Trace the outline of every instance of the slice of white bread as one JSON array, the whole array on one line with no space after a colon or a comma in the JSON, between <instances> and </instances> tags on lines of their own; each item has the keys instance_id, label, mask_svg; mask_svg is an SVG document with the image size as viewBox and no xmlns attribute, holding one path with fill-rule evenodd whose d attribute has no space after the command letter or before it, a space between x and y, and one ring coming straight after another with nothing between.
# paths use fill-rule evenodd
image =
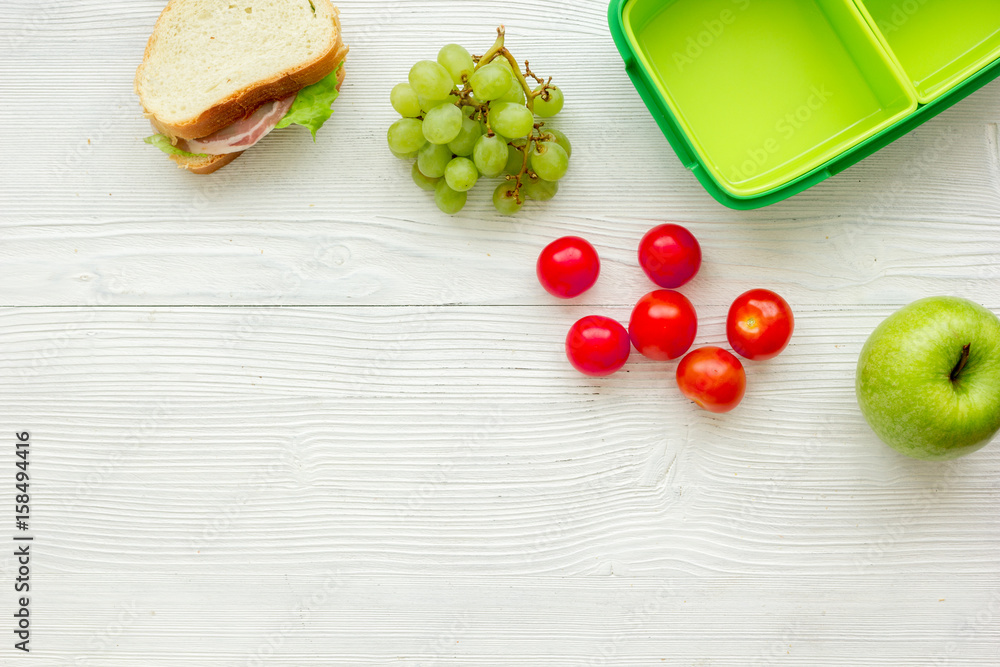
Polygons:
<instances>
[{"instance_id":1,"label":"slice of white bread","mask_svg":"<svg viewBox=\"0 0 1000 667\"><path fill-rule=\"evenodd\" d=\"M338 11L328 0L170 0L158 19L135 77L135 88L148 118L168 136L185 139L200 139L241 119L263 104L289 95L328 76L344 58L348 50L341 38Z\"/></svg>"}]
</instances>

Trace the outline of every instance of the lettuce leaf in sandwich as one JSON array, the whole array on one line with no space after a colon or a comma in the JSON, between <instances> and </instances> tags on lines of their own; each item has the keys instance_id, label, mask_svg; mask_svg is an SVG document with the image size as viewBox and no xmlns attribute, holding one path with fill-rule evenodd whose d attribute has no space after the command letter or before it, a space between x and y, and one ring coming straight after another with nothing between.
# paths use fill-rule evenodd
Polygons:
<instances>
[{"instance_id":1,"label":"lettuce leaf in sandwich","mask_svg":"<svg viewBox=\"0 0 1000 667\"><path fill-rule=\"evenodd\" d=\"M301 125L308 128L316 142L316 133L331 116L333 112L332 106L339 94L337 90L338 78L338 72L343 65L342 61L335 70L321 81L301 89L289 111L278 123L274 129L281 129L293 124Z\"/></svg>"},{"instance_id":2,"label":"lettuce leaf in sandwich","mask_svg":"<svg viewBox=\"0 0 1000 667\"><path fill-rule=\"evenodd\" d=\"M202 157L207 157L207 155L201 154L196 154L185 151L173 145L170 138L162 134L155 134L144 139L145 143L152 145L169 155L176 155L189 158Z\"/></svg>"}]
</instances>

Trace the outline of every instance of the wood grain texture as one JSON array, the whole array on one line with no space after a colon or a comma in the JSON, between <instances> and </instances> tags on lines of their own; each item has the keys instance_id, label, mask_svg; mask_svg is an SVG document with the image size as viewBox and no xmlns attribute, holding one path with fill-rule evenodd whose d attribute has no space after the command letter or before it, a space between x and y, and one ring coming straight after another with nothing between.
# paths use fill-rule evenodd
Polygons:
<instances>
[{"instance_id":1,"label":"wood grain texture","mask_svg":"<svg viewBox=\"0 0 1000 667\"><path fill-rule=\"evenodd\" d=\"M293 574L262 576L249 591L240 578L227 575L156 574L93 577L84 583L62 575L53 576L50 593L62 603L62 634L52 638L52 647L32 656L31 665L62 666L80 643L89 644L92 656L80 664L120 666L144 663L167 666L206 664L206 654L221 665L525 665L554 664L570 666L678 665L732 667L782 665L852 667L947 664L979 666L996 665L996 628L962 615L954 598L985 611L998 606L998 594L979 588L975 579L949 574L901 589L896 578L708 577L686 582L664 579L605 577L587 580L555 578L377 577L346 575L333 571L320 577ZM213 627L212 635L187 630L194 627ZM774 610L795 607L794 618ZM211 606L192 607L190 600L202 600ZM860 605L852 593L861 593L868 601Z\"/></svg>"},{"instance_id":2,"label":"wood grain texture","mask_svg":"<svg viewBox=\"0 0 1000 667\"><path fill-rule=\"evenodd\" d=\"M0 643L0 666L365 665L800 667L995 667L1000 661L1000 452L996 444L960 461L934 466L906 459L878 442L857 410L852 383L857 355L870 331L898 306L931 293L966 296L1000 313L1000 85L995 83L876 155L812 190L764 211L734 213L713 202L675 158L629 82L606 28L606 2L341 1L349 72L333 119L313 145L306 132L280 131L209 179L184 174L140 139L149 133L130 84L162 0L5 0L0 11L0 90L26 103L0 105L0 136L6 153L0 176L0 430L33 434L34 631L29 659ZM453 40L484 51L502 21L515 54L556 79L569 98L558 124L574 140L574 163L554 201L528 204L517 219L496 216L481 185L460 216L442 216L383 143L392 115L387 93L413 63ZM751 386L741 409L723 417L696 410L673 387L673 366L633 357L622 374L596 381L572 372L561 350L570 323L595 312L627 320L631 304L651 287L637 266L635 248L644 231L663 220L681 221L696 233L706 251L703 272L684 290L700 311L699 344L723 344L727 305L746 288L765 286L783 293L796 310L797 333L787 352L771 362L746 364ZM598 287L570 304L547 297L534 280L534 258L547 241L572 232L593 241L604 260ZM15 562L8 548L0 552L0 619L12 612ZM2 482L0 508L12 506L14 489Z\"/></svg>"},{"instance_id":3,"label":"wood grain texture","mask_svg":"<svg viewBox=\"0 0 1000 667\"><path fill-rule=\"evenodd\" d=\"M951 649L968 665L994 664L998 637L995 623L958 634L1000 591L997 569L1000 455L992 448L943 467L908 461L877 442L853 406L853 364L866 334L889 310L800 311L797 340L781 359L750 366L751 390L741 410L723 418L698 411L671 390L671 365L633 359L622 374L600 381L583 380L567 367L560 348L566 325L584 308L441 307L277 309L13 308L0 312L3 376L18 379L0 392L9 430L31 427L35 450L37 579L46 582L36 604L56 614L37 659L56 665L82 647L93 665L174 664L208 655L219 664L247 664L267 632L288 640L275 664L543 664L709 664L904 664ZM280 629L326 580L337 590L284 637ZM138 609L111 649L98 651L116 617ZM461 649L434 645L453 627L461 628ZM789 654L769 654L787 636ZM14 562L8 557L0 576L10 579Z\"/></svg>"}]
</instances>

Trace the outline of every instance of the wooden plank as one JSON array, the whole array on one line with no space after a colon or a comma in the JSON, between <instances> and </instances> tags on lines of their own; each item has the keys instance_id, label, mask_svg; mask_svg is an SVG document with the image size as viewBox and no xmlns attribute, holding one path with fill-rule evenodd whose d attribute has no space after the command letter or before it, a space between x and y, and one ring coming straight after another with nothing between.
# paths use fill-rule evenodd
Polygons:
<instances>
[{"instance_id":1,"label":"wooden plank","mask_svg":"<svg viewBox=\"0 0 1000 667\"><path fill-rule=\"evenodd\" d=\"M574 314L541 309L455 307L451 308L193 309L7 309L0 318L4 376L18 379L0 390L7 431L30 430L35 440L39 533L47 539L42 567L58 572L229 571L266 572L276 568L315 573L333 553L354 571L404 574L432 567L447 575L561 575L768 574L920 576L947 571L993 580L1000 541L997 476L1000 454L994 447L957 462L933 467L896 455L870 433L853 401L853 369L860 345L886 309L800 312L798 335L785 355L769 363L749 363L750 390L737 412L718 417L696 409L673 388L672 365L636 359L611 379L590 380L570 369L561 344ZM718 342L718 332L703 335L698 342Z\"/></svg>"},{"instance_id":2,"label":"wooden plank","mask_svg":"<svg viewBox=\"0 0 1000 667\"><path fill-rule=\"evenodd\" d=\"M318 577L289 572L257 575L250 586L242 575L153 572L144 575L52 576L38 604L57 598L60 610L38 624L60 630L44 639L50 645L31 656L30 664L52 667L74 660L85 666L225 664L240 665L539 665L593 666L658 665L757 667L776 665L851 667L935 663L982 667L996 665L997 623L1000 595L973 578L947 573L920 582L892 577L803 577L551 578L410 576L406 578L339 573L332 558L328 573Z\"/></svg>"}]
</instances>

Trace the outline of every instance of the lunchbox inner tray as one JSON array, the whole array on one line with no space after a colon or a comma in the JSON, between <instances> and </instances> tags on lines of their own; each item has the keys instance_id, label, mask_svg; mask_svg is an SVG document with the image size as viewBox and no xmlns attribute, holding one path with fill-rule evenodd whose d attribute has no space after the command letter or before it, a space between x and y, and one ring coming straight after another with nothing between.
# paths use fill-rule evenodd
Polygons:
<instances>
[{"instance_id":1,"label":"lunchbox inner tray","mask_svg":"<svg viewBox=\"0 0 1000 667\"><path fill-rule=\"evenodd\" d=\"M773 190L844 152L908 115L917 108L916 94L852 0L633 0L624 7L624 26L647 72L707 169L720 184L733 195L747 197Z\"/></svg>"}]
</instances>

